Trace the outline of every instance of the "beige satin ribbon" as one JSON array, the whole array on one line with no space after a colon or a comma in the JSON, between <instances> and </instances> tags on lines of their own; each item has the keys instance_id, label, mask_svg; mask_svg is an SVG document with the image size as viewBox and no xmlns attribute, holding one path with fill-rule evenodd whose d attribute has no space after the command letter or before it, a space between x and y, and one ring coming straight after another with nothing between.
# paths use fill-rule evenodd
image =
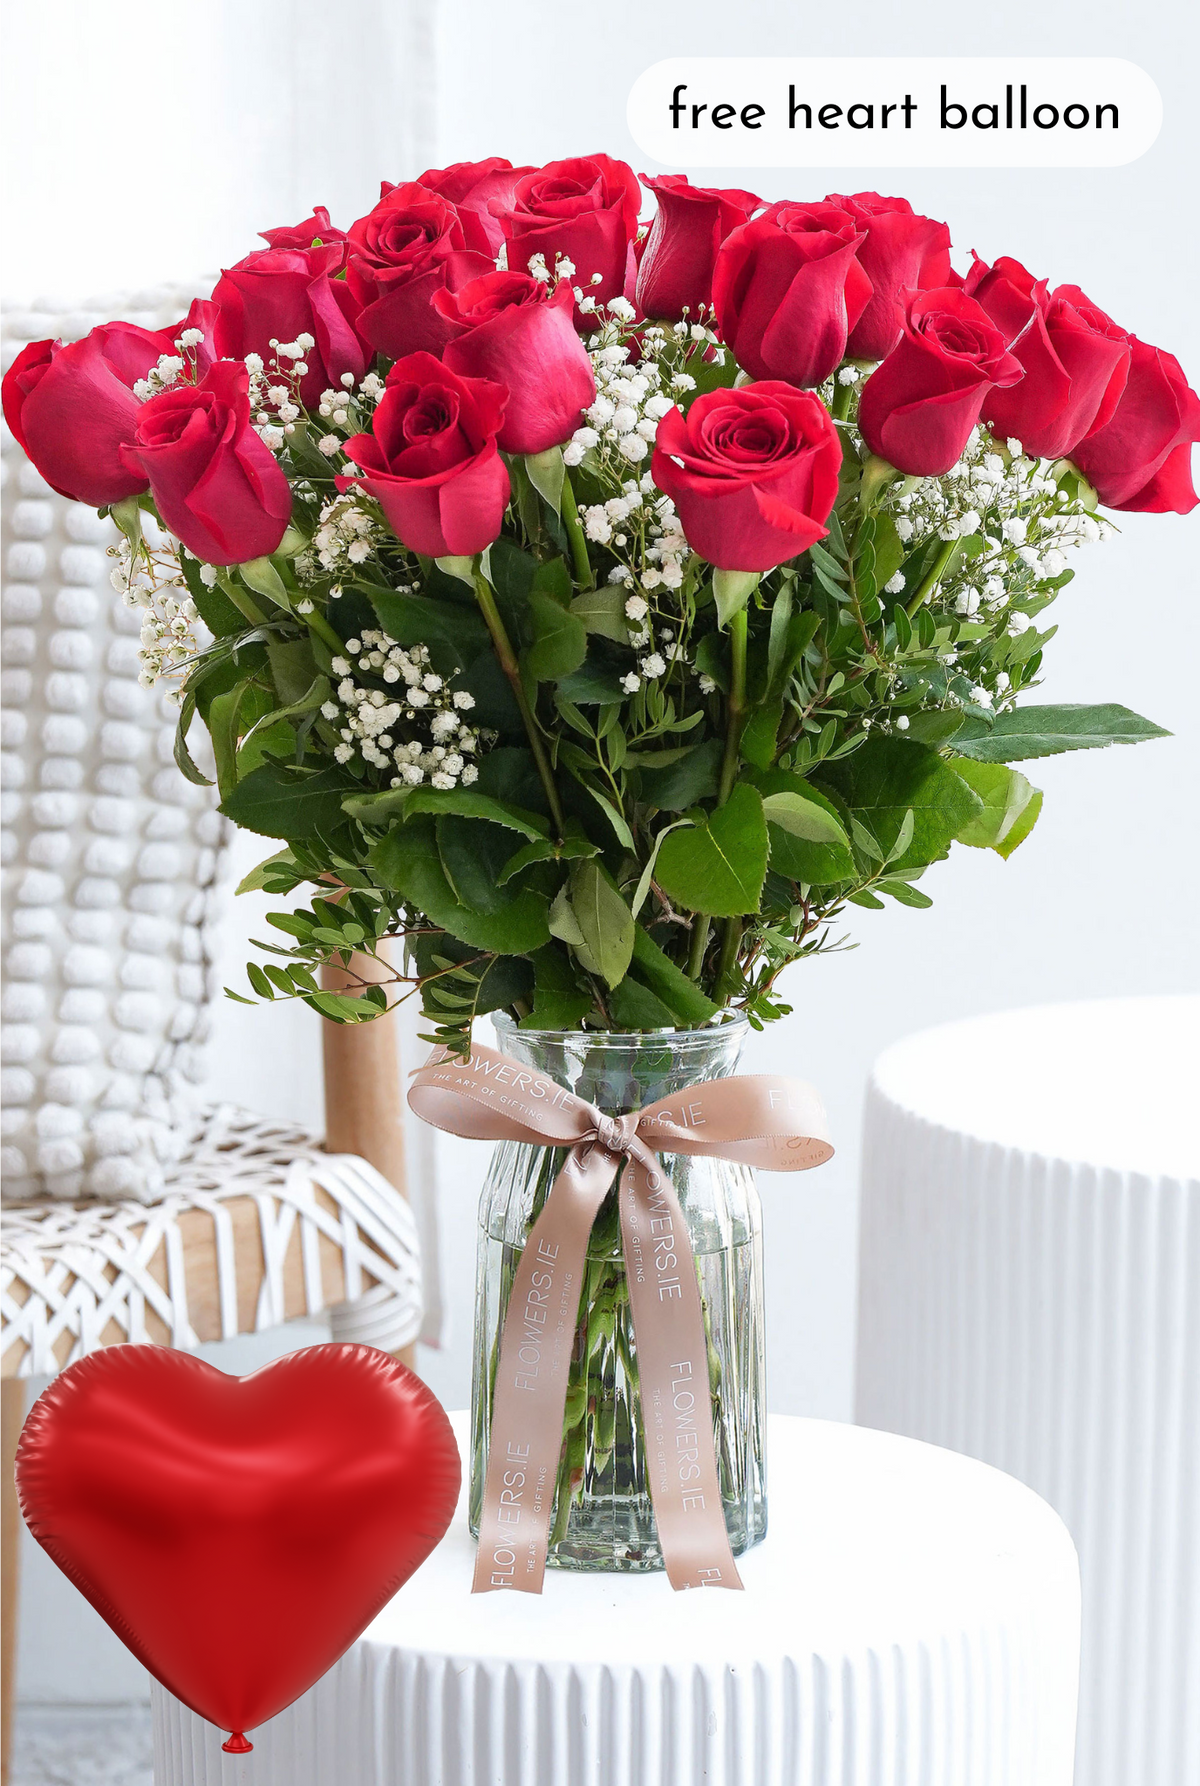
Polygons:
<instances>
[{"instance_id":1,"label":"beige satin ribbon","mask_svg":"<svg viewBox=\"0 0 1200 1786\"><path fill-rule=\"evenodd\" d=\"M566 1161L527 1237L509 1298L495 1381L488 1464L473 1592L507 1589L541 1592L562 1445L565 1399L590 1230L623 1160L626 1164L619 1195L620 1225L638 1362L642 1415L654 1513L668 1578L675 1589L705 1586L741 1587L726 1530L717 1473L702 1304L685 1221L669 1175L661 1169L657 1152L713 1156L771 1170L803 1170L832 1156L822 1105L811 1086L779 1076L748 1076L703 1082L630 1114L612 1118L542 1074L488 1048L474 1047L468 1060L438 1049L414 1076L408 1103L424 1121L459 1136L570 1148Z\"/></svg>"}]
</instances>

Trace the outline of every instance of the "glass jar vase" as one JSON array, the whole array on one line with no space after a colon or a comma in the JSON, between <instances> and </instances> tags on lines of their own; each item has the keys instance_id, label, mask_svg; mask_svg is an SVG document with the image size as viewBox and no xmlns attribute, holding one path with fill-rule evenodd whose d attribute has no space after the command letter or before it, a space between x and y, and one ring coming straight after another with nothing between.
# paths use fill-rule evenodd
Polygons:
<instances>
[{"instance_id":1,"label":"glass jar vase","mask_svg":"<svg viewBox=\"0 0 1200 1786\"><path fill-rule=\"evenodd\" d=\"M637 1351L630 1311L615 1184L602 1205L590 1237L567 1388L563 1438L547 1561L553 1566L579 1570L640 1571L663 1567L651 1500L640 1404ZM691 1243L704 1311L716 1456L726 1525L735 1556L761 1540L766 1531L764 1317L760 1203L751 1168L718 1158L663 1154L661 1160L679 1198ZM748 1025L741 1019L703 1030L626 1033L532 1031L495 1016L499 1049L613 1116L639 1109L702 1081L734 1074ZM478 1537L499 1343L514 1275L529 1232L565 1160L566 1150L505 1141L495 1148L480 1202L472 1412L471 1531Z\"/></svg>"}]
</instances>

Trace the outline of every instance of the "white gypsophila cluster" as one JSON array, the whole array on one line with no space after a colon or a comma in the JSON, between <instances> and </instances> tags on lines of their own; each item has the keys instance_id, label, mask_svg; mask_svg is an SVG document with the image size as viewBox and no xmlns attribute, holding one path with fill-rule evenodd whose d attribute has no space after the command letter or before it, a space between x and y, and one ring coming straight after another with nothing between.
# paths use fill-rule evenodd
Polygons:
<instances>
[{"instance_id":1,"label":"white gypsophila cluster","mask_svg":"<svg viewBox=\"0 0 1200 1786\"><path fill-rule=\"evenodd\" d=\"M194 381L196 366L196 350L204 339L202 329L189 328L182 331L174 343L179 351L176 355L163 354L144 378L135 381L132 387L133 395L144 402L170 388L187 372L189 382Z\"/></svg>"},{"instance_id":2,"label":"white gypsophila cluster","mask_svg":"<svg viewBox=\"0 0 1200 1786\"><path fill-rule=\"evenodd\" d=\"M331 497L322 507L307 563L297 565L303 579L314 563L323 573L349 574L363 565L382 544L396 544L387 528L358 503L358 492L354 490ZM339 595L341 590L335 585L330 594Z\"/></svg>"},{"instance_id":3,"label":"white gypsophila cluster","mask_svg":"<svg viewBox=\"0 0 1200 1786\"><path fill-rule=\"evenodd\" d=\"M366 630L345 642L345 655L332 658L332 671L338 678L332 697L321 707L323 717L338 728L340 740L333 753L339 763L349 762L357 752L370 767L390 772L389 785L394 788L427 784L440 790L473 783L479 775L474 757L492 737L473 727L464 716L475 706L474 697L465 690L452 691L431 665L429 649L422 645L403 647L382 630Z\"/></svg>"},{"instance_id":4,"label":"white gypsophila cluster","mask_svg":"<svg viewBox=\"0 0 1200 1786\"><path fill-rule=\"evenodd\" d=\"M148 689L163 679L182 672L200 648L197 636L198 614L187 588L178 557L178 543L155 527L151 517L142 516L142 536L136 550L124 534L107 552L116 561L109 580L128 607L142 611L139 651L139 683ZM168 691L169 698L178 699L178 691Z\"/></svg>"},{"instance_id":5,"label":"white gypsophila cluster","mask_svg":"<svg viewBox=\"0 0 1200 1786\"><path fill-rule=\"evenodd\" d=\"M960 461L941 478L906 479L886 503L906 549L934 535L942 541L971 541L972 549L960 557L948 586L958 616L971 618L981 611L991 616L1010 607L1009 629L1018 634L1032 624L1019 604L1053 595L1068 564L1066 553L1106 537L1116 529L1079 503L1040 461L1025 456L1017 439L1000 445L981 428L975 428Z\"/></svg>"},{"instance_id":6,"label":"white gypsophila cluster","mask_svg":"<svg viewBox=\"0 0 1200 1786\"><path fill-rule=\"evenodd\" d=\"M634 313L626 299L614 299L606 307L609 317L588 343L598 394L563 453L569 467L580 465L613 494L603 502L583 507L580 516L587 539L607 549L617 561L608 574L610 582L628 590L624 613L631 624L630 645L640 655L637 669L621 679L625 692L633 695L645 680L656 680L689 661L678 633L680 615L672 597L682 587L690 551L672 500L658 489L649 471L636 472L652 450L660 421L696 380L672 363L681 350L700 345L724 358L712 332L702 323L650 327L639 333L639 359L630 365L631 348L620 337Z\"/></svg>"}]
</instances>

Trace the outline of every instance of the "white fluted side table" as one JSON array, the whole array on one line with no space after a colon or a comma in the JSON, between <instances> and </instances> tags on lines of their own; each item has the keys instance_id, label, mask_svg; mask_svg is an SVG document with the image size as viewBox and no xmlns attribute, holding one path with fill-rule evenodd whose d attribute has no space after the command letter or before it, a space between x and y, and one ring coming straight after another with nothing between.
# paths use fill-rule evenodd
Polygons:
<instances>
[{"instance_id":1,"label":"white fluted side table","mask_svg":"<svg viewBox=\"0 0 1200 1786\"><path fill-rule=\"evenodd\" d=\"M865 1424L933 1441L991 1463L1028 1483L1063 1515L1080 1551L1084 1615L1077 1786L1177 1786L1200 1780L1200 998L1103 1001L999 1014L912 1036L880 1057L869 1089L863 1173L857 1418Z\"/></svg>"},{"instance_id":2,"label":"white fluted side table","mask_svg":"<svg viewBox=\"0 0 1200 1786\"><path fill-rule=\"evenodd\" d=\"M341 1662L295 1706L253 1733L255 1753L240 1760L220 1755L220 1734L155 1689L155 1786L465 1786L934 1786L1070 1786L1077 1685L1079 1601L1076 1557L1064 1525L1046 1504L1013 1479L965 1458L883 1433L779 1416L770 1425L770 1530L764 1543L739 1561L747 1591L672 1594L664 1577L548 1573L544 1596L468 1594L474 1553L462 1506L447 1538Z\"/></svg>"}]
</instances>

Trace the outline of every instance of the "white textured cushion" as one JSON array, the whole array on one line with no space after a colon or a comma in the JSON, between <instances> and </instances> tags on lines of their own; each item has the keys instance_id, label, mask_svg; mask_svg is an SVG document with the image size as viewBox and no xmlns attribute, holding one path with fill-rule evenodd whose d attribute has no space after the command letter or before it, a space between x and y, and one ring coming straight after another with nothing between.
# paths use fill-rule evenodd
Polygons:
<instances>
[{"instance_id":1,"label":"white textured cushion","mask_svg":"<svg viewBox=\"0 0 1200 1786\"><path fill-rule=\"evenodd\" d=\"M191 786L171 764L175 709L137 682L140 614L126 607L110 586L112 524L58 495L42 479L4 431L3 748L4 982L0 1016L3 1087L2 1159L5 1201L91 1195L151 1200L194 1125L193 1082L200 1076L211 995L212 926L219 907L226 830L209 791ZM4 367L30 338L72 337L109 315L161 328L184 315L192 296L212 286L203 282L78 306L67 316L34 306L5 314Z\"/></svg>"}]
</instances>

